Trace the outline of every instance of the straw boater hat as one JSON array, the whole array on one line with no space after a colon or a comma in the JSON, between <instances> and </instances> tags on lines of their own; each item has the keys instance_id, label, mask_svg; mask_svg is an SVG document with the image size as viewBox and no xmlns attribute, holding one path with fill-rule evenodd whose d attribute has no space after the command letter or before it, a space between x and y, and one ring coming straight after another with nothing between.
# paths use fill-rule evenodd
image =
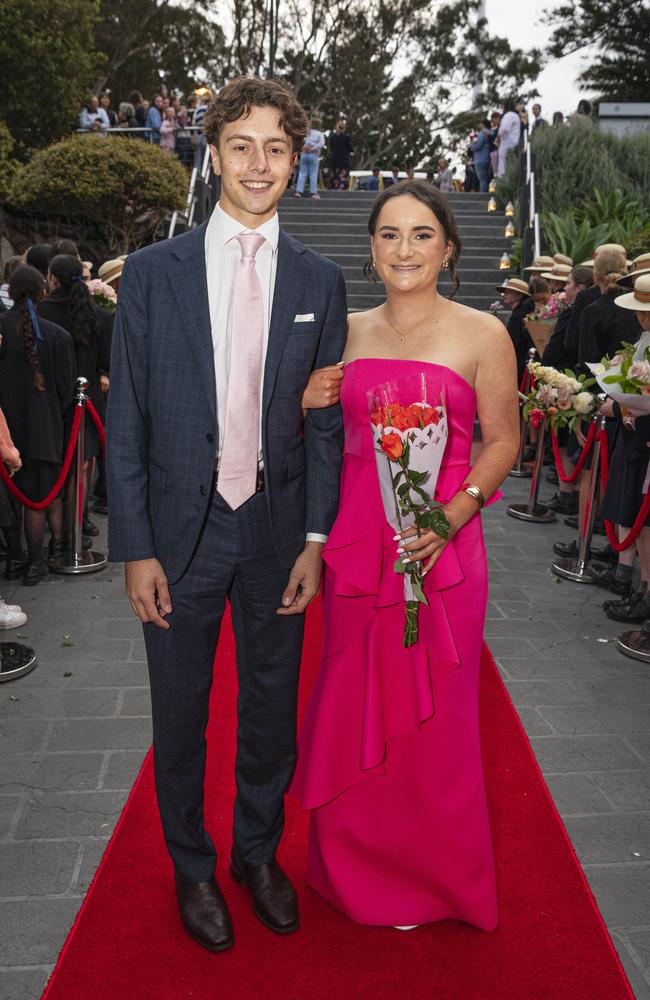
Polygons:
<instances>
[{"instance_id":1,"label":"straw boater hat","mask_svg":"<svg viewBox=\"0 0 650 1000\"><path fill-rule=\"evenodd\" d=\"M120 258L116 258L107 261L100 266L98 273L98 277L105 283L110 284L121 276L124 266L124 260Z\"/></svg>"},{"instance_id":2,"label":"straw boater hat","mask_svg":"<svg viewBox=\"0 0 650 1000\"><path fill-rule=\"evenodd\" d=\"M553 254L553 259L556 264L565 265L569 267L569 268L573 267L573 259L566 255L559 253Z\"/></svg>"},{"instance_id":3,"label":"straw boater hat","mask_svg":"<svg viewBox=\"0 0 650 1000\"><path fill-rule=\"evenodd\" d=\"M554 266L555 262L553 258L548 256L538 256L533 259L532 264L525 268L524 271L528 272L528 271L541 273L543 271L549 270Z\"/></svg>"},{"instance_id":4,"label":"straw boater hat","mask_svg":"<svg viewBox=\"0 0 650 1000\"><path fill-rule=\"evenodd\" d=\"M577 266L584 267L589 267L593 268L594 264L594 259L592 258L590 259L582 262Z\"/></svg>"},{"instance_id":5,"label":"straw boater hat","mask_svg":"<svg viewBox=\"0 0 650 1000\"><path fill-rule=\"evenodd\" d=\"M635 311L650 311L650 272L637 277L632 292L618 296L614 301L623 308Z\"/></svg>"},{"instance_id":6,"label":"straw boater hat","mask_svg":"<svg viewBox=\"0 0 650 1000\"><path fill-rule=\"evenodd\" d=\"M629 274L622 276L618 283L622 286L632 288L635 284L638 277L645 274L650 274L650 253L646 253L638 256L631 262L631 269Z\"/></svg>"},{"instance_id":7,"label":"straw boater hat","mask_svg":"<svg viewBox=\"0 0 650 1000\"><path fill-rule=\"evenodd\" d=\"M570 265L562 263L556 263L550 271L546 271L541 274L541 277L549 280L563 282L567 282L571 274L572 268Z\"/></svg>"},{"instance_id":8,"label":"straw boater hat","mask_svg":"<svg viewBox=\"0 0 650 1000\"><path fill-rule=\"evenodd\" d=\"M511 290L524 295L529 296L529 288L527 282L519 278L513 277L508 279L504 284L495 287L497 291Z\"/></svg>"}]
</instances>

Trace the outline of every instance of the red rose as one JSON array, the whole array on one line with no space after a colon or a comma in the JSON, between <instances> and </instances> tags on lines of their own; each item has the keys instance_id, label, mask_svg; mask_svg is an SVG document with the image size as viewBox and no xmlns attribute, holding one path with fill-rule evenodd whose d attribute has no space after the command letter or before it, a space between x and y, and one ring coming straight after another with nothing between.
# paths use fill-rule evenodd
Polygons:
<instances>
[{"instance_id":1,"label":"red rose","mask_svg":"<svg viewBox=\"0 0 650 1000\"><path fill-rule=\"evenodd\" d=\"M422 411L421 417L423 426L434 425L438 423L440 419L440 415L437 408L427 406Z\"/></svg>"},{"instance_id":2,"label":"red rose","mask_svg":"<svg viewBox=\"0 0 650 1000\"><path fill-rule=\"evenodd\" d=\"M388 433L383 436L381 443L381 449L392 461L396 461L402 456L404 448L400 436L395 433Z\"/></svg>"},{"instance_id":3,"label":"red rose","mask_svg":"<svg viewBox=\"0 0 650 1000\"><path fill-rule=\"evenodd\" d=\"M538 408L534 408L530 413L529 418L532 424L535 428L539 427L545 420L545 416L544 411Z\"/></svg>"},{"instance_id":4,"label":"red rose","mask_svg":"<svg viewBox=\"0 0 650 1000\"><path fill-rule=\"evenodd\" d=\"M381 410L378 408L372 412L371 419L372 424L376 426L380 425L382 423L382 419Z\"/></svg>"}]
</instances>

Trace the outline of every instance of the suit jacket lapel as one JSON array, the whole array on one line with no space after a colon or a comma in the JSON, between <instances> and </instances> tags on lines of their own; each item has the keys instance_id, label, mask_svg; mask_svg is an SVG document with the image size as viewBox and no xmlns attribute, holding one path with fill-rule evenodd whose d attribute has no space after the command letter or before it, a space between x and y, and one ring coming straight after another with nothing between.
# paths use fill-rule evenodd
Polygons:
<instances>
[{"instance_id":1,"label":"suit jacket lapel","mask_svg":"<svg viewBox=\"0 0 650 1000\"><path fill-rule=\"evenodd\" d=\"M295 318L311 273L311 265L308 258L304 255L305 248L280 229L278 248L278 259L264 375L263 398L263 414L266 415L287 338L292 332Z\"/></svg>"},{"instance_id":2,"label":"suit jacket lapel","mask_svg":"<svg viewBox=\"0 0 650 1000\"><path fill-rule=\"evenodd\" d=\"M179 263L173 268L171 284L172 290L183 319L182 330L188 341L195 357L210 404L216 427L216 392L213 345L208 295L205 256L205 233L207 222L187 234L177 238L176 246L171 247Z\"/></svg>"}]
</instances>

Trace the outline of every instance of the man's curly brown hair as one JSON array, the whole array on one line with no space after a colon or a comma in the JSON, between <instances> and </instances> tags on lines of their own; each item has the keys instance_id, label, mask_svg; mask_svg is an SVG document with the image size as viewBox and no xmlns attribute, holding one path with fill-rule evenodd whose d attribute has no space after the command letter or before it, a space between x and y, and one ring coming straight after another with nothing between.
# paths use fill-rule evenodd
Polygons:
<instances>
[{"instance_id":1,"label":"man's curly brown hair","mask_svg":"<svg viewBox=\"0 0 650 1000\"><path fill-rule=\"evenodd\" d=\"M204 129L209 145L218 146L219 137L226 123L230 123L248 115L253 107L275 107L280 113L280 125L292 140L294 153L301 150L308 126L308 117L295 95L287 86L275 80L269 80L246 76L240 76L229 82L217 95L205 114Z\"/></svg>"}]
</instances>

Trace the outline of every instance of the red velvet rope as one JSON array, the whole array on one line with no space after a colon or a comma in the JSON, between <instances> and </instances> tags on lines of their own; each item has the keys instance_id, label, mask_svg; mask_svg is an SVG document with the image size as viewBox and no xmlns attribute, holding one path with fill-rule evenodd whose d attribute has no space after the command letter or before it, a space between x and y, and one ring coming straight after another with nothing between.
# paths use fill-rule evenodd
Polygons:
<instances>
[{"instance_id":1,"label":"red velvet rope","mask_svg":"<svg viewBox=\"0 0 650 1000\"><path fill-rule=\"evenodd\" d=\"M89 399L86 404L86 410L92 419L97 431L102 452L105 453L106 443L106 439L104 425L93 404Z\"/></svg>"},{"instance_id":2,"label":"red velvet rope","mask_svg":"<svg viewBox=\"0 0 650 1000\"><path fill-rule=\"evenodd\" d=\"M611 521L604 519L604 523L609 544L617 552L621 552L629 548L635 542L644 526L650 510L650 489L644 497L635 521L626 537L620 542L617 537L615 527ZM598 435L601 448L601 467L600 474L602 491L604 492L609 474L609 443L606 431L601 430Z\"/></svg>"},{"instance_id":3,"label":"red velvet rope","mask_svg":"<svg viewBox=\"0 0 650 1000\"><path fill-rule=\"evenodd\" d=\"M11 494L22 504L32 510L44 510L56 499L64 484L68 475L75 451L84 408L80 405L76 405L74 411L73 420L69 439L66 450L62 467L57 480L51 491L42 501L36 502L28 499L15 484L4 463L0 461L0 478Z\"/></svg>"},{"instance_id":4,"label":"red velvet rope","mask_svg":"<svg viewBox=\"0 0 650 1000\"><path fill-rule=\"evenodd\" d=\"M569 475L565 474L563 468L555 430L551 427L551 437L553 450L557 473L560 480L565 483L574 483L582 470L596 438L596 422L591 422L584 445L573 472Z\"/></svg>"}]
</instances>

